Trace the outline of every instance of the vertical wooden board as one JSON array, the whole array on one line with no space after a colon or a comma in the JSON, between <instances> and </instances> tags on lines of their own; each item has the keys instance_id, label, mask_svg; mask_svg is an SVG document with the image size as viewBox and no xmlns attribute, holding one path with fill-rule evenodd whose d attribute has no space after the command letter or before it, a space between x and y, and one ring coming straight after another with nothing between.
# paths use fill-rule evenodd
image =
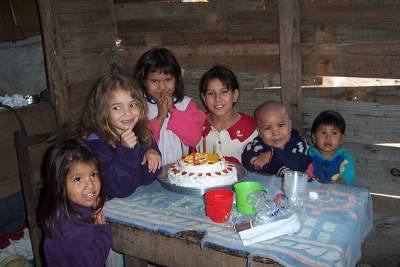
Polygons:
<instances>
[{"instance_id":1,"label":"vertical wooden board","mask_svg":"<svg viewBox=\"0 0 400 267\"><path fill-rule=\"evenodd\" d=\"M302 130L302 111L301 107L302 95L301 83L302 67L300 41L300 9L298 0L281 0L279 3L279 22L280 50L281 98L283 103L292 115L295 128Z\"/></svg>"},{"instance_id":2,"label":"vertical wooden board","mask_svg":"<svg viewBox=\"0 0 400 267\"><path fill-rule=\"evenodd\" d=\"M13 193L20 191L19 172L13 136L14 131L21 129L16 118L12 112L6 111L0 111L0 127L2 130L0 134L0 149L2 153L0 155L0 199L5 197ZM16 111L23 121L29 135L39 134L48 131L52 131L56 129L56 118L53 110L49 103L41 103L26 107L21 108ZM32 166L35 172L35 180L37 183L40 179L41 159L42 152L46 149L46 146L40 146L40 149L31 154L34 164Z\"/></svg>"}]
</instances>

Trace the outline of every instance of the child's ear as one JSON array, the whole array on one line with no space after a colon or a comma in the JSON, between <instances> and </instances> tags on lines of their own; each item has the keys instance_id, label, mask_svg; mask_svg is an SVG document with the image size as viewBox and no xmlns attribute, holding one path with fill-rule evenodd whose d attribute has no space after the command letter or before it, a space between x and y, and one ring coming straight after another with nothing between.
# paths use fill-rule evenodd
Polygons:
<instances>
[{"instance_id":1,"label":"child's ear","mask_svg":"<svg viewBox=\"0 0 400 267\"><path fill-rule=\"evenodd\" d=\"M345 134L342 134L341 140L340 144L343 145L345 137Z\"/></svg>"},{"instance_id":2,"label":"child's ear","mask_svg":"<svg viewBox=\"0 0 400 267\"><path fill-rule=\"evenodd\" d=\"M315 141L315 134L313 133L311 135L312 141L315 145L316 142Z\"/></svg>"},{"instance_id":3,"label":"child's ear","mask_svg":"<svg viewBox=\"0 0 400 267\"><path fill-rule=\"evenodd\" d=\"M239 89L235 89L234 91L234 95L233 102L236 103L237 102L240 95Z\"/></svg>"},{"instance_id":4,"label":"child's ear","mask_svg":"<svg viewBox=\"0 0 400 267\"><path fill-rule=\"evenodd\" d=\"M205 93L201 93L200 96L204 104L205 104Z\"/></svg>"}]
</instances>

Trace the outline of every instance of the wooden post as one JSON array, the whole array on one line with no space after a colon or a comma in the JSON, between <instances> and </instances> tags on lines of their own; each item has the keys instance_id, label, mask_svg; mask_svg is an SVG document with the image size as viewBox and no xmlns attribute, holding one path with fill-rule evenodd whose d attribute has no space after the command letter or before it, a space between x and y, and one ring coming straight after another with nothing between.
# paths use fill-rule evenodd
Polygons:
<instances>
[{"instance_id":1,"label":"wooden post","mask_svg":"<svg viewBox=\"0 0 400 267\"><path fill-rule=\"evenodd\" d=\"M292 117L293 127L303 133L302 120L302 105L301 107L302 92L301 85L302 77L301 66L302 68L301 57L300 30L300 5L298 0L279 0L279 17L280 57L281 87L281 98L283 103L287 108L291 114Z\"/></svg>"},{"instance_id":2,"label":"wooden post","mask_svg":"<svg viewBox=\"0 0 400 267\"><path fill-rule=\"evenodd\" d=\"M42 38L48 85L52 100L52 104L55 110L57 122L58 126L70 121L70 113L68 110L68 100L65 76L63 72L63 66L60 43L58 22L54 0L37 0L39 14L40 16Z\"/></svg>"}]
</instances>

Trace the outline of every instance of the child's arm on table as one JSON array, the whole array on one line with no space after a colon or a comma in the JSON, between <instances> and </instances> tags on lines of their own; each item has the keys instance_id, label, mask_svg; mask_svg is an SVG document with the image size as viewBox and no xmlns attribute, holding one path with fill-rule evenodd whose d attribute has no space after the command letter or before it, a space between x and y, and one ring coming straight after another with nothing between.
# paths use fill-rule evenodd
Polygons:
<instances>
[{"instance_id":1,"label":"child's arm on table","mask_svg":"<svg viewBox=\"0 0 400 267\"><path fill-rule=\"evenodd\" d=\"M308 151L308 145L305 140L301 138L301 139L297 140L295 144L283 150L277 148L273 148L272 155L271 159L269 163L264 169L265 172L272 173L279 175L279 176L283 176L283 172L288 169L293 170L305 172L308 166L311 161L311 157L309 157L307 153Z\"/></svg>"},{"instance_id":2,"label":"child's arm on table","mask_svg":"<svg viewBox=\"0 0 400 267\"><path fill-rule=\"evenodd\" d=\"M203 126L206 116L204 112L198 109L196 103L191 99L185 111L174 109L172 113L168 124L167 129L172 131L179 137L183 144L194 147L199 143L201 136L201 127Z\"/></svg>"},{"instance_id":3,"label":"child's arm on table","mask_svg":"<svg viewBox=\"0 0 400 267\"><path fill-rule=\"evenodd\" d=\"M246 146L242 154L242 164L245 169L249 171L260 171L265 164L267 164L271 156L271 148L262 143L261 139L257 136L253 141L246 145Z\"/></svg>"}]
</instances>

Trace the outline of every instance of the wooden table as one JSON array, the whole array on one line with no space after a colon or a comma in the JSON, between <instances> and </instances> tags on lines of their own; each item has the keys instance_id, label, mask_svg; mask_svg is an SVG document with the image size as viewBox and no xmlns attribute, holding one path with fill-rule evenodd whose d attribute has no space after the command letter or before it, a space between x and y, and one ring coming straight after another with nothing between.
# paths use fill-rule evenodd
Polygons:
<instances>
[{"instance_id":1,"label":"wooden table","mask_svg":"<svg viewBox=\"0 0 400 267\"><path fill-rule=\"evenodd\" d=\"M336 185L309 184L309 190L317 192L320 197L319 201L306 201L303 217L304 227L298 234L283 236L246 247L243 246L238 236L228 225L214 223L204 216L204 206L202 196L187 196L167 191L156 182L151 185L139 188L132 196L122 199L113 199L106 204L105 210L106 216L112 227L113 241L113 249L126 255L126 266L146 266L139 259L155 264L166 266L247 266L278 266L282 265L309 266L315 265L330 266L333 262L340 265L354 265L361 256L361 243L372 228L372 210L371 199L366 188ZM245 179L262 181L270 191L279 190L281 180L277 177L264 177L257 174L249 174ZM339 205L328 203L336 198Z\"/></svg>"}]
</instances>

